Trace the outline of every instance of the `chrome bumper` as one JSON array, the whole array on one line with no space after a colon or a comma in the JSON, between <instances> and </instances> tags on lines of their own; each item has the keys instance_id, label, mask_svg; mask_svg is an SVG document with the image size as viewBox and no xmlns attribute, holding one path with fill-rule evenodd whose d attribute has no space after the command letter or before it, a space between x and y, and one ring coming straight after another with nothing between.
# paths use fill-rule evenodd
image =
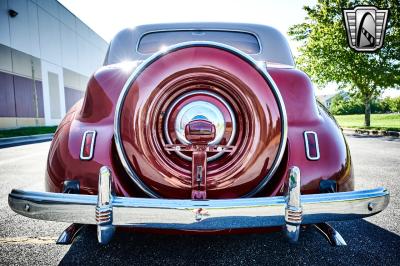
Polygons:
<instances>
[{"instance_id":1,"label":"chrome bumper","mask_svg":"<svg viewBox=\"0 0 400 266\"><path fill-rule=\"evenodd\" d=\"M290 239L297 240L300 224L312 224L333 221L356 219L373 215L385 209L389 202L389 192L383 188L367 190L321 194L300 195L300 170L296 167L292 168L289 174L288 193L286 197L282 196L258 198L250 198L215 200L184 200L116 197L112 196L111 185L111 172L104 166L100 171L99 182L99 195L82 195L14 190L9 195L8 202L12 210L19 214L36 219L64 222L98 225L98 234L99 242L104 243L109 241L114 231L114 226L129 226L145 228L153 228L187 230L213 230L247 228L255 228L284 226Z\"/></svg>"}]
</instances>

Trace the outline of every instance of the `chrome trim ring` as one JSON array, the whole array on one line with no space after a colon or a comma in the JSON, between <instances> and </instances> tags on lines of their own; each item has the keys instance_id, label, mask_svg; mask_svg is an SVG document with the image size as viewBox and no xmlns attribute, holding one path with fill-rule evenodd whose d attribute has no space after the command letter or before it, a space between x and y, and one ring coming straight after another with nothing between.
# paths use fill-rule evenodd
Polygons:
<instances>
[{"instance_id":1,"label":"chrome trim ring","mask_svg":"<svg viewBox=\"0 0 400 266\"><path fill-rule=\"evenodd\" d=\"M186 105L179 111L176 119L174 124L174 128L177 134L177 138L181 141L182 144L190 144L190 141L187 140L185 134L185 127L190 121L198 119L204 119L211 122L215 127L216 131L215 139L209 143L210 145L214 144L218 144L221 140L226 127L226 124L223 115L219 109L214 105L208 102L204 101L195 101Z\"/></svg>"},{"instance_id":2,"label":"chrome trim ring","mask_svg":"<svg viewBox=\"0 0 400 266\"><path fill-rule=\"evenodd\" d=\"M96 139L96 131L92 130L89 130L84 132L82 139L80 151L80 159L83 160L90 160L93 158L94 152L94 147ZM88 156L84 156L84 150L86 138L88 134L93 134L92 140L90 148L90 151Z\"/></svg>"},{"instance_id":3,"label":"chrome trim ring","mask_svg":"<svg viewBox=\"0 0 400 266\"><path fill-rule=\"evenodd\" d=\"M288 126L287 121L287 116L284 103L280 93L275 83L265 68L260 67L252 57L236 48L224 44L213 42L197 41L195 42L186 42L171 46L162 51L156 53L144 60L142 64L136 68L127 80L122 90L118 100L115 112L114 125L114 136L119 157L124 168L135 184L147 194L152 197L161 198L158 194L150 189L139 177L129 163L122 145L122 141L120 131L120 124L121 112L123 104L130 87L137 77L152 63L166 54L182 49L192 47L211 47L227 51L239 57L247 62L259 72L267 83L272 91L274 95L278 105L282 122L281 134L281 138L278 153L273 163L269 172L259 184L257 187L242 197L251 197L261 190L272 177L275 173L282 159L286 147Z\"/></svg>"},{"instance_id":4,"label":"chrome trim ring","mask_svg":"<svg viewBox=\"0 0 400 266\"><path fill-rule=\"evenodd\" d=\"M318 140L318 136L316 132L312 131L305 131L304 134L305 145L306 155L307 159L312 161L319 160L320 158L320 153ZM314 136L316 153L316 156L312 156L310 153L310 149L309 145L308 136L309 134Z\"/></svg>"},{"instance_id":5,"label":"chrome trim ring","mask_svg":"<svg viewBox=\"0 0 400 266\"><path fill-rule=\"evenodd\" d=\"M198 90L189 92L179 97L169 106L164 120L163 125L164 134L166 138L167 144L173 144L171 139L168 133L168 124L169 118L173 109L179 102L188 97L193 95L200 94L211 96L215 98L221 102L227 109L231 118L232 124L232 133L226 145L231 145L233 141L236 134L236 121L234 113L230 106L225 99L214 93L202 90ZM214 141L210 142L211 145L215 145L219 144L223 136L226 127L226 123L220 110L214 105L210 103L206 102L214 113L215 119L210 119L211 117L206 115L204 116L208 119L216 126L216 137ZM175 131L179 140L180 140L182 144L190 144L184 135L184 128L186 124L181 125L180 120L180 113L183 117L185 111L185 107L189 110L191 102L188 105L184 106L180 112L179 112L175 122ZM177 155L186 160L191 161L192 159L191 157L184 154L182 152L176 151ZM223 152L221 152L207 158L208 162L216 159L223 155ZM223 119L223 125L218 125L221 123L215 123L216 120L220 120Z\"/></svg>"}]
</instances>

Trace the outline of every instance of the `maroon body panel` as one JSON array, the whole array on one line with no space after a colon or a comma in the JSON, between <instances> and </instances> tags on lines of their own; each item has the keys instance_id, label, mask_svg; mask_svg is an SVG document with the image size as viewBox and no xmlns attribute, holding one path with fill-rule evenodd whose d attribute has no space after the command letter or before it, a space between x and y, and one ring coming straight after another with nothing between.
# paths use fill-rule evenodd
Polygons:
<instances>
[{"instance_id":1,"label":"maroon body panel","mask_svg":"<svg viewBox=\"0 0 400 266\"><path fill-rule=\"evenodd\" d=\"M81 194L97 194L99 168L104 165L109 167L113 173L113 181L116 194L120 196L147 197L134 183L122 167L114 142L114 118L116 105L122 88L133 70L134 65L116 64L99 69L90 79L84 100L77 103L68 113L57 130L49 152L46 176L46 191L61 192L64 180L80 180ZM322 109L317 106L312 85L308 77L300 71L292 69L269 68L268 72L278 87L286 107L288 126L288 140L285 153L278 170L262 191L256 196L273 196L282 194L287 170L290 166L298 166L301 170L301 194L318 193L320 180L332 179L337 181L339 191L353 190L353 175L350 154L342 132L332 117ZM249 148L253 143L244 145L246 150L239 156L251 156L248 151L253 150L259 155L249 159L254 160L254 164L247 164L248 168L235 168L235 172L231 172L222 165L210 165L210 179L211 189L207 192L211 198L226 198L239 197L256 185L267 172L271 162L264 157L274 157L279 142L280 132L279 114L274 106L273 96L265 83L261 86L257 82L257 77L249 67L246 78L238 68L247 67L239 61L229 59L231 64L224 67L247 82L253 89L247 91L238 85L231 86L233 92L248 92L241 98L250 101L234 111L248 110L238 119L248 119L254 123L247 132L243 122L238 134L239 142L247 137L254 142L256 133L268 132L263 141L257 141L256 149ZM142 161L132 161L141 176L153 177L165 171L165 166L148 168L148 163L163 163L152 150L132 143L142 137L148 137L143 117L138 120L138 113L133 104L125 106L123 121L127 128L122 131L131 133L123 136L130 159L136 160L139 153L144 152L141 156L154 156L149 162ZM162 87L150 76L159 71L158 67L167 67L160 62L159 66L155 65L140 81L140 85L159 88L147 91L150 95L145 95L146 90L135 90L136 82L127 98L129 103L136 103L153 96L156 101L139 106L158 112L163 109L150 109L166 100L161 98ZM189 198L191 185L190 168L180 170L180 179L175 180L176 187L171 186L175 182L166 182L165 189L162 195L166 197ZM166 93L182 92L183 77L197 78L194 72L181 73L185 69L192 69L192 65L182 57L176 66L182 70L172 69L173 73L180 73L180 77L172 75L169 85L174 84ZM93 159L85 161L80 159L80 151L83 134L88 130L97 131ZM304 131L315 131L318 135L320 159L313 161L306 158ZM225 79L232 83L232 79L227 79L227 74L220 69L195 66L198 72L205 75L197 75L199 82L211 77ZM216 63L224 64L222 58L230 57L214 55L208 58L205 54L200 56ZM222 180L224 175L231 176L230 184L213 181ZM153 179L149 178L147 182L150 186L157 180L162 184L166 179ZM218 90L232 98L224 89L224 82ZM157 117L150 117L148 121L158 122ZM248 117L251 112L255 114L253 118L245 118L247 113ZM155 151L165 154L161 146ZM188 176L188 186L182 185ZM238 182L237 190L231 183ZM154 135L159 137L161 133L156 131ZM152 189L160 188L157 184ZM132 132L133 127L139 131ZM270 117L264 118L269 113ZM258 159L263 156L263 161Z\"/></svg>"}]
</instances>

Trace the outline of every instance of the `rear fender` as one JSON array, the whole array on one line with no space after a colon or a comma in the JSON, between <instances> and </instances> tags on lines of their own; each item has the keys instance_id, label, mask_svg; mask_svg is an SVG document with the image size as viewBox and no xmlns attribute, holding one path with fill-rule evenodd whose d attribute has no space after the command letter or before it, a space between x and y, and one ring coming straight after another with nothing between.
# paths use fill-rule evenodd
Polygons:
<instances>
[{"instance_id":1,"label":"rear fender","mask_svg":"<svg viewBox=\"0 0 400 266\"><path fill-rule=\"evenodd\" d=\"M97 194L98 174L99 168L104 165L109 167L113 172L117 176L114 181L115 190L117 194L126 196L137 194L142 195L139 191L127 183L127 178L124 178L125 173L120 170L122 166L118 165L119 161L114 145L113 137L114 117L115 108L118 97L123 86L135 66L133 65L118 64L104 67L95 72L89 81L84 99L74 105L60 124L57 131L54 136L49 153L46 171L46 190L50 192L61 192L63 188L63 184L64 180L80 180L80 193L85 194ZM93 130L97 132L93 156L91 160L81 160L80 157L82 138L85 132Z\"/></svg>"},{"instance_id":2,"label":"rear fender","mask_svg":"<svg viewBox=\"0 0 400 266\"><path fill-rule=\"evenodd\" d=\"M302 193L306 194L319 192L319 181L330 179L337 181L338 191L345 191L354 190L354 184L353 171L349 149L345 139L341 130L331 115L317 105L313 86L308 76L299 70L291 69L269 69L268 71L280 90L286 108L288 121L288 146L289 150L287 167L298 166L301 170ZM318 160L307 160L304 135L304 131L312 131L316 133L318 138L320 157Z\"/></svg>"}]
</instances>

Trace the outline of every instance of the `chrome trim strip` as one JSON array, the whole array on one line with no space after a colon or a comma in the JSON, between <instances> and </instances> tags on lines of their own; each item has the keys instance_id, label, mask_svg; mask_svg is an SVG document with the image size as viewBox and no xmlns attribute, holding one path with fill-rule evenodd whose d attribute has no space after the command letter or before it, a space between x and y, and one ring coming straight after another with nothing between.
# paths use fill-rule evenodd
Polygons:
<instances>
[{"instance_id":1,"label":"chrome trim strip","mask_svg":"<svg viewBox=\"0 0 400 266\"><path fill-rule=\"evenodd\" d=\"M136 46L136 53L140 54L141 55L151 55L151 52L150 54L144 53L139 52L139 45L141 41L144 36L152 33L165 32L186 31L216 31L225 32L223 31L230 32L246 33L255 37L257 40L259 48L259 52L254 54L247 54L249 55L253 55L253 56L262 54L263 49L260 37L259 36L256 32L252 31L242 30L229 29L217 28L210 28L212 29L206 28L207 29L201 28L196 28L198 29L193 28L189 28L185 29L181 28L176 28L178 29L164 29L148 31L143 33L138 39ZM234 48L238 50L240 49L236 48ZM240 50L241 52L246 53L244 52Z\"/></svg>"},{"instance_id":2,"label":"chrome trim strip","mask_svg":"<svg viewBox=\"0 0 400 266\"><path fill-rule=\"evenodd\" d=\"M308 160L313 160L311 161L319 160L320 158L320 153L318 140L318 136L316 132L312 131L305 131L304 134L305 146L306 156ZM316 156L311 156L309 148L308 135L308 134L312 134L314 137L316 148Z\"/></svg>"},{"instance_id":3,"label":"chrome trim strip","mask_svg":"<svg viewBox=\"0 0 400 266\"><path fill-rule=\"evenodd\" d=\"M94 153L94 149L96 138L96 134L97 134L95 130L89 130L84 132L82 139L80 151L80 159L83 160L91 160L93 157ZM85 156L83 155L85 143L86 137L86 136L91 133L93 134L90 150L89 156Z\"/></svg>"},{"instance_id":4,"label":"chrome trim strip","mask_svg":"<svg viewBox=\"0 0 400 266\"><path fill-rule=\"evenodd\" d=\"M161 197L157 193L153 191L145 184L141 180L130 165L126 157L126 155L122 147L122 140L120 134L120 121L122 105L132 83L145 68L159 58L168 53L190 47L212 47L228 51L238 56L249 63L252 66L262 75L272 91L277 101L280 112L282 122L281 139L278 153L267 176L261 181L255 189L243 197L250 197L254 195L262 189L275 173L277 169L285 151L287 139L287 129L288 131L287 116L285 106L282 98L277 86L270 75L268 73L266 68L261 68L253 58L247 54L231 46L213 42L186 42L169 47L165 50L154 54L145 60L141 65L137 67L125 83L118 100L116 107L114 122L114 133L117 151L123 166L127 173L136 184L140 188L147 194L152 197L157 198Z\"/></svg>"},{"instance_id":5,"label":"chrome trim strip","mask_svg":"<svg viewBox=\"0 0 400 266\"><path fill-rule=\"evenodd\" d=\"M283 195L274 197L249 198L218 200L184 200L116 197L112 197L113 213L113 225L150 228L193 230L216 230L240 228L255 228L281 226L286 225L285 216L286 199ZM336 221L356 219L371 216L385 209L389 202L389 192L382 187L368 190L319 194L301 195L300 199L302 203L303 211L301 224L312 224L330 221ZM82 195L42 192L33 192L18 190L13 190L9 195L8 202L11 209L17 213L31 218L52 221L91 224L96 224L95 213L98 197L94 195ZM199 209L203 219L198 219ZM374 205L372 209L367 206Z\"/></svg>"}]
</instances>

